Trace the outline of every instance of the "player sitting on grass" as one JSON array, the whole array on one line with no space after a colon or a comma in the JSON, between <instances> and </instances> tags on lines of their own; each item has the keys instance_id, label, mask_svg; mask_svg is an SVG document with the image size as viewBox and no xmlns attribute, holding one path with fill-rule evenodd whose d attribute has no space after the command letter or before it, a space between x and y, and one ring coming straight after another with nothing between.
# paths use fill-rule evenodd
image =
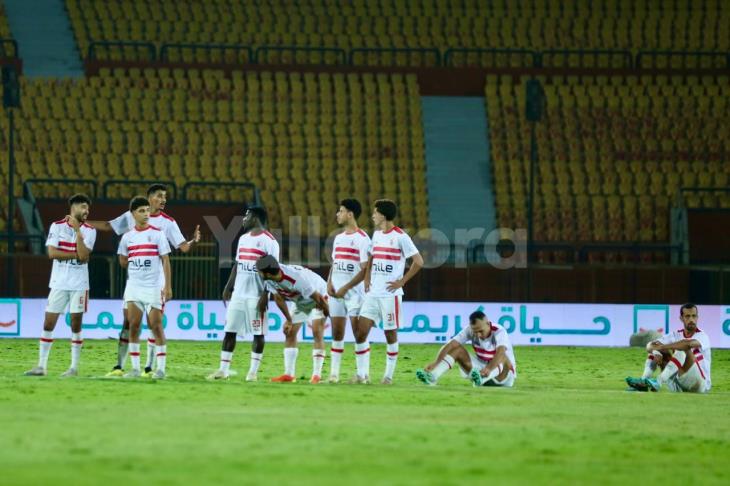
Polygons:
<instances>
[{"instance_id":1,"label":"player sitting on grass","mask_svg":"<svg viewBox=\"0 0 730 486\"><path fill-rule=\"evenodd\" d=\"M680 318L683 323L683 328L664 336L658 340L650 342L646 347L649 354L646 362L644 375L640 378L627 377L626 381L631 389L641 391L658 391L664 384L669 391L682 392L707 393L711 388L711 349L709 336L697 327L698 317L698 311L696 305L688 303L682 306L680 310ZM657 367L662 370L656 380L652 376Z\"/></svg>"},{"instance_id":2,"label":"player sitting on grass","mask_svg":"<svg viewBox=\"0 0 730 486\"><path fill-rule=\"evenodd\" d=\"M303 324L311 321L313 338L313 370L310 383L315 384L321 382L321 372L325 357L324 344L324 322L329 313L326 290L327 284L321 277L309 269L296 265L282 265L271 255L260 257L255 263L261 277L265 282L266 290L272 294L276 303L286 320L283 330L285 337L284 359L285 371L283 375L271 379L272 382L296 382L295 373L297 354L297 336ZM264 292L259 303L259 313L264 314L268 306L268 293ZM286 301L290 301L291 307L287 307Z\"/></svg>"},{"instance_id":3,"label":"player sitting on grass","mask_svg":"<svg viewBox=\"0 0 730 486\"><path fill-rule=\"evenodd\" d=\"M162 317L165 302L172 298L171 279L171 271L169 257L171 250L167 239L162 231L156 227L149 225L150 205L145 197L134 197L130 203L130 210L135 221L135 227L122 237L118 251L120 265L127 270L128 278L124 294L124 301L127 305L127 312L130 325L129 346L132 368L124 377L129 378L141 377L140 362L140 347L139 340L143 313L147 314L149 327L155 338L155 345L157 368L150 378L159 379L165 378L166 359L166 342L162 322Z\"/></svg>"},{"instance_id":4,"label":"player sitting on grass","mask_svg":"<svg viewBox=\"0 0 730 486\"><path fill-rule=\"evenodd\" d=\"M417 378L423 383L429 385L435 385L440 377L453 367L455 363L459 365L463 377L470 379L474 386L499 386L512 387L516 378L516 363L512 346L505 328L497 324L490 322L482 311L476 311L470 315L470 326L464 329L441 348L435 360L424 368L416 371ZM470 341L476 354L469 353L463 345Z\"/></svg>"},{"instance_id":5,"label":"player sitting on grass","mask_svg":"<svg viewBox=\"0 0 730 486\"><path fill-rule=\"evenodd\" d=\"M53 260L51 276L49 285L50 289L40 344L40 348L38 365L24 374L28 376L45 376L47 372L47 361L53 341L52 336L59 316L68 307L71 317L71 367L61 376L66 377L77 376L82 343L81 331L83 313L87 310L89 287L88 261L96 239L96 230L85 223L88 216L91 202L88 196L81 194L75 194L69 199L70 217L64 220L56 221L51 225L46 243L49 258Z\"/></svg>"}]
</instances>

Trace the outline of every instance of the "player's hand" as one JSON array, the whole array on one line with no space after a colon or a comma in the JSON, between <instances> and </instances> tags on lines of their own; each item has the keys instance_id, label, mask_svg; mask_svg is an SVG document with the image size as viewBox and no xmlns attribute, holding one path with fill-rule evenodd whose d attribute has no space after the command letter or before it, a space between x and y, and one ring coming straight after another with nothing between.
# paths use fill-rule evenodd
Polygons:
<instances>
[{"instance_id":1,"label":"player's hand","mask_svg":"<svg viewBox=\"0 0 730 486\"><path fill-rule=\"evenodd\" d=\"M404 283L402 280L395 280L397 281L388 282L386 288L389 292L392 292L402 287L403 287Z\"/></svg>"},{"instance_id":2,"label":"player's hand","mask_svg":"<svg viewBox=\"0 0 730 486\"><path fill-rule=\"evenodd\" d=\"M225 288L222 294L222 300L225 301L230 301L232 296L232 292L231 289L227 288Z\"/></svg>"},{"instance_id":3,"label":"player's hand","mask_svg":"<svg viewBox=\"0 0 730 486\"><path fill-rule=\"evenodd\" d=\"M488 370L488 367L483 367L485 368L481 369L480 374L483 377L485 377L489 375L490 370Z\"/></svg>"},{"instance_id":4,"label":"player's hand","mask_svg":"<svg viewBox=\"0 0 730 486\"><path fill-rule=\"evenodd\" d=\"M284 336L288 336L293 329L294 325L293 324L291 321L287 320L284 324L283 329L283 333L286 335Z\"/></svg>"},{"instance_id":5,"label":"player's hand","mask_svg":"<svg viewBox=\"0 0 730 486\"><path fill-rule=\"evenodd\" d=\"M80 222L75 218L70 216L69 215L67 221L75 231L79 231L80 226Z\"/></svg>"},{"instance_id":6,"label":"player's hand","mask_svg":"<svg viewBox=\"0 0 730 486\"><path fill-rule=\"evenodd\" d=\"M165 301L167 302L171 300L173 295L172 289L169 287L165 289L164 293Z\"/></svg>"},{"instance_id":7,"label":"player's hand","mask_svg":"<svg viewBox=\"0 0 730 486\"><path fill-rule=\"evenodd\" d=\"M364 289L365 293L368 293L370 290L370 283L369 281L365 281L364 284Z\"/></svg>"},{"instance_id":8,"label":"player's hand","mask_svg":"<svg viewBox=\"0 0 730 486\"><path fill-rule=\"evenodd\" d=\"M194 243L198 243L200 241L201 237L201 233L199 229L199 225L196 225L192 240Z\"/></svg>"},{"instance_id":9,"label":"player's hand","mask_svg":"<svg viewBox=\"0 0 730 486\"><path fill-rule=\"evenodd\" d=\"M334 287L331 282L328 281L327 284L327 292L329 296L334 297L336 296L336 291L334 288Z\"/></svg>"},{"instance_id":10,"label":"player's hand","mask_svg":"<svg viewBox=\"0 0 730 486\"><path fill-rule=\"evenodd\" d=\"M342 287L333 294L329 294L336 298L344 298L347 293L348 290L344 287Z\"/></svg>"}]
</instances>

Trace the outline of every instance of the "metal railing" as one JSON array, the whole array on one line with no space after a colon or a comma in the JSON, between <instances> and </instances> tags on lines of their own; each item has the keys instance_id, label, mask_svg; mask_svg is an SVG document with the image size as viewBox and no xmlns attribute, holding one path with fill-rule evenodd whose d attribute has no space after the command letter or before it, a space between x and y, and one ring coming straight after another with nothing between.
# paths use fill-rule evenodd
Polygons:
<instances>
[{"instance_id":1,"label":"metal railing","mask_svg":"<svg viewBox=\"0 0 730 486\"><path fill-rule=\"evenodd\" d=\"M158 58L155 44L148 42L114 41L94 41L89 44L87 55L87 59L94 60L108 60L119 61L123 60L136 61L154 61Z\"/></svg>"},{"instance_id":2,"label":"metal railing","mask_svg":"<svg viewBox=\"0 0 730 486\"><path fill-rule=\"evenodd\" d=\"M180 43L178 44L164 44L160 47L159 54L159 60L167 62L198 62L232 64L248 64L254 62L254 52L252 47L248 46L233 44L200 44Z\"/></svg>"},{"instance_id":3,"label":"metal railing","mask_svg":"<svg viewBox=\"0 0 730 486\"><path fill-rule=\"evenodd\" d=\"M442 57L439 49L433 48L354 48L349 51L348 61L349 65L356 66L412 66L433 67L442 65Z\"/></svg>"},{"instance_id":4,"label":"metal railing","mask_svg":"<svg viewBox=\"0 0 730 486\"><path fill-rule=\"evenodd\" d=\"M262 46L255 49L255 62L261 64L279 64L318 65L346 65L347 61L347 54L344 49L336 48L304 47L294 46Z\"/></svg>"},{"instance_id":5,"label":"metal railing","mask_svg":"<svg viewBox=\"0 0 730 486\"><path fill-rule=\"evenodd\" d=\"M637 68L673 68L677 69L696 68L704 69L709 68L730 68L730 52L706 51L677 51L666 50L662 51L639 51L636 56L635 64Z\"/></svg>"},{"instance_id":6,"label":"metal railing","mask_svg":"<svg viewBox=\"0 0 730 486\"><path fill-rule=\"evenodd\" d=\"M110 188L122 186L133 189L125 192L125 194L134 194L136 189L136 194L146 194L147 187L152 184L159 183L167 186L167 190L173 199L177 199L178 189L174 181L146 180L111 179L106 181L102 184L102 198L107 199L118 199L110 195Z\"/></svg>"},{"instance_id":7,"label":"metal railing","mask_svg":"<svg viewBox=\"0 0 730 486\"><path fill-rule=\"evenodd\" d=\"M631 52L626 50L609 50L558 49L543 51L537 54L537 62L540 67L569 67L592 68L611 68L632 69L634 64Z\"/></svg>"},{"instance_id":8,"label":"metal railing","mask_svg":"<svg viewBox=\"0 0 730 486\"><path fill-rule=\"evenodd\" d=\"M491 49L469 48L450 48L445 51L443 58L443 65L449 67L513 67L524 68L539 66L539 52L525 49Z\"/></svg>"},{"instance_id":9,"label":"metal railing","mask_svg":"<svg viewBox=\"0 0 730 486\"><path fill-rule=\"evenodd\" d=\"M195 189L200 188L220 189L221 188L242 188L251 191L252 197L248 199L241 199L241 201L245 202L249 205L261 206L260 190L253 183L245 182L212 182L192 181L185 184L182 189L182 200L195 200L193 193Z\"/></svg>"}]
</instances>

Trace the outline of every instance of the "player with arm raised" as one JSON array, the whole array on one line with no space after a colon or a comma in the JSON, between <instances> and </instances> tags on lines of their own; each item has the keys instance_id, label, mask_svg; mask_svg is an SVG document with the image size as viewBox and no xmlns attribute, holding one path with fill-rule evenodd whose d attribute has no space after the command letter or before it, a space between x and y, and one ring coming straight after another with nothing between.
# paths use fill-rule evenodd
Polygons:
<instances>
[{"instance_id":1,"label":"player with arm raised","mask_svg":"<svg viewBox=\"0 0 730 486\"><path fill-rule=\"evenodd\" d=\"M185 253L189 252L194 244L198 243L200 239L199 227L197 225L192 239L187 241L182 234L176 220L164 212L167 200L167 187L163 184L151 184L147 191L147 196L150 206L149 223L163 232L171 246ZM113 231L120 236L131 230L136 225L130 210L124 213L111 221L89 221L89 224L101 231ZM117 363L106 376L112 377L123 376L123 367L127 357L129 337L129 322L125 303L123 309L124 318L122 331L119 336L118 354ZM147 359L144 376L151 377L155 354L155 338L149 337L147 341Z\"/></svg>"},{"instance_id":2,"label":"player with arm raised","mask_svg":"<svg viewBox=\"0 0 730 486\"><path fill-rule=\"evenodd\" d=\"M262 315L258 310L258 303L265 291L263 281L257 271L255 263L262 256L269 255L278 260L280 249L279 244L271 233L266 230L267 213L263 207L251 207L246 211L243 221L244 234L239 238L235 257L236 261L223 292L223 301L229 301L226 318L225 335L222 344L219 369L207 378L213 380L228 379L230 374L230 366L236 344L237 335L253 334L253 338L251 350L250 367L245 381L257 381L257 373L263 357L267 327L266 312Z\"/></svg>"},{"instance_id":3,"label":"player with arm raised","mask_svg":"<svg viewBox=\"0 0 730 486\"><path fill-rule=\"evenodd\" d=\"M423 383L429 385L435 385L440 377L458 363L464 377L471 380L474 386L496 386L513 387L516 377L516 362L512 346L505 328L497 324L490 322L482 311L476 311L470 315L470 325L455 336L441 348L435 360L424 368L416 371L417 378ZM464 346L468 343L472 344L475 354L470 354Z\"/></svg>"},{"instance_id":4,"label":"player with arm raised","mask_svg":"<svg viewBox=\"0 0 730 486\"><path fill-rule=\"evenodd\" d=\"M286 320L284 326L285 342L284 355L285 371L283 375L271 379L272 382L296 382L297 336L303 324L311 321L313 336L313 372L309 383L316 384L321 381L321 372L325 358L324 343L324 322L329 313L326 290L327 284L321 277L309 269L296 265L279 264L273 256L269 255L257 259L256 266L261 277L266 283L266 287L272 294L276 303ZM268 295L263 293L259 305L259 312L264 313L268 306Z\"/></svg>"},{"instance_id":5,"label":"player with arm raised","mask_svg":"<svg viewBox=\"0 0 730 486\"><path fill-rule=\"evenodd\" d=\"M347 316L349 317L353 331L357 331L358 317L364 296L364 288L363 281L369 256L370 239L366 233L357 226L357 219L362 211L360 203L355 199L345 199L340 202L340 207L336 214L337 222L343 227L344 231L336 236L333 244L332 263L327 283L327 292L330 297L329 304L332 327L331 362L329 383L339 383L341 361L344 350L344 341Z\"/></svg>"},{"instance_id":6,"label":"player with arm raised","mask_svg":"<svg viewBox=\"0 0 730 486\"><path fill-rule=\"evenodd\" d=\"M376 201L372 218L376 228L372 240L369 260L365 275L364 286L366 293L358 321L358 328L355 334L357 375L353 381L360 383L369 383L369 360L370 346L368 340L370 328L382 321L387 343L386 370L381 384L392 384L393 376L396 366L399 349L397 335L401 320L403 287L423 267L423 259L408 234L393 223L397 212L397 205L392 200L382 199ZM411 266L404 276L406 259L412 258Z\"/></svg>"},{"instance_id":7,"label":"player with arm raised","mask_svg":"<svg viewBox=\"0 0 730 486\"><path fill-rule=\"evenodd\" d=\"M123 376L127 378L136 378L141 376L139 352L139 340L142 318L146 312L148 318L148 326L155 337L156 369L152 375L153 379L164 379L166 374L166 342L162 322L162 315L166 301L172 298L171 275L169 256L171 250L167 239L160 229L149 224L150 214L150 205L145 197L134 197L130 203L130 211L135 221L135 226L122 237L118 251L120 266L127 268L128 278L124 295L130 327L129 338L129 352L133 368Z\"/></svg>"},{"instance_id":8,"label":"player with arm raised","mask_svg":"<svg viewBox=\"0 0 730 486\"><path fill-rule=\"evenodd\" d=\"M66 377L77 376L82 345L82 318L88 307L89 282L88 261L96 239L96 230L85 222L88 216L91 203L90 198L83 194L75 194L68 199L71 217L52 223L46 243L49 258L53 260L51 276L49 286L50 290L40 342L39 360L37 366L24 374L31 376L45 376L47 372L47 361L53 341L52 337L59 315L68 309L71 315L71 367L61 376Z\"/></svg>"}]
</instances>

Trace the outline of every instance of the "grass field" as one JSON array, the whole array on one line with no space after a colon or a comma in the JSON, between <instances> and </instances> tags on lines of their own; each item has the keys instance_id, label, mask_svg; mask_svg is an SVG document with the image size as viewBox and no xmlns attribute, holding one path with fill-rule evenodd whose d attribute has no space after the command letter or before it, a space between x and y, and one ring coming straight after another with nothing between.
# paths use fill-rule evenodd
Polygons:
<instances>
[{"instance_id":1,"label":"grass field","mask_svg":"<svg viewBox=\"0 0 730 486\"><path fill-rule=\"evenodd\" d=\"M522 483L727 484L730 479L726 459L730 444L730 351L713 350L713 390L709 395L626 393L622 378L641 373L644 355L638 349L552 348L523 347L515 349L519 373L515 389L473 388L453 371L435 388L416 383L413 372L432 358L437 346L403 344L394 386L308 385L304 379L295 384L246 383L242 380L248 365L248 343L240 343L233 367L242 373L227 382L207 383L202 377L217 367L219 344L215 343L171 342L168 346L168 378L165 382L105 380L100 378L115 358L116 342L86 340L80 379L59 380L69 361L69 342L57 340L51 353L48 378L21 377L37 360L37 340L0 340L0 484L276 484L493 484ZM282 371L282 346L269 344L259 378L274 376ZM301 345L297 374L307 378L311 369L310 345ZM373 377L382 375L385 351L383 346L373 346ZM352 346L348 343L343 365L346 376L355 367Z\"/></svg>"}]
</instances>

